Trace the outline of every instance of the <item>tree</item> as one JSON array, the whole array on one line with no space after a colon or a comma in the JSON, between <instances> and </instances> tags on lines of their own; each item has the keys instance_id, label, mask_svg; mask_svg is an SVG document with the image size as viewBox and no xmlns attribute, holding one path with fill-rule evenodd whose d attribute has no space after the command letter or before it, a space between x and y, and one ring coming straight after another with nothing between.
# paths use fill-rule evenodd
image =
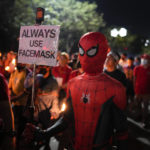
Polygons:
<instances>
[{"instance_id":1,"label":"tree","mask_svg":"<svg viewBox=\"0 0 150 150\"><path fill-rule=\"evenodd\" d=\"M144 49L144 47L145 37L141 36L137 34L134 34L132 33L128 30L127 36L123 37L120 37L119 35L116 37L111 37L110 32L113 28L111 27L107 28L106 28L105 32L104 30L106 37L107 35L108 42L109 40L109 45L111 49L120 53L124 53L123 52L130 54L135 55L143 53ZM119 27L114 27L117 28L119 31L120 27Z\"/></svg>"},{"instance_id":2,"label":"tree","mask_svg":"<svg viewBox=\"0 0 150 150\"><path fill-rule=\"evenodd\" d=\"M59 25L61 26L60 38L60 42L59 47L61 50L65 50L68 52L76 45L81 35L87 32L94 31L98 31L99 29L100 28L105 26L105 24L103 20L103 15L101 14L99 15L96 11L97 5L94 3L82 2L74 0L53 0L42 2L44 1L38 0L34 0L34 4L35 6L39 6L39 5L44 8L45 8L45 19L44 24Z\"/></svg>"},{"instance_id":3,"label":"tree","mask_svg":"<svg viewBox=\"0 0 150 150\"><path fill-rule=\"evenodd\" d=\"M100 28L105 26L105 24L103 20L103 15L101 14L99 15L96 11L97 5L94 3L82 2L75 0L48 0L35 0L29 1L19 0L15 0L12 5L10 5L9 13L9 17L7 14L7 26L3 25L2 29L5 27L7 31L3 34L8 35L6 36L7 40L10 39L13 41L17 42L17 38L19 37L20 26L27 25L34 25L35 23L35 16L36 8L39 7L43 7L45 10L45 20L43 24L48 25L60 25L60 40L59 48L60 50L64 50L68 52L72 49L76 50L78 41L81 35L87 32L92 31L98 31L99 29ZM3 8L4 4L2 7Z\"/></svg>"},{"instance_id":4,"label":"tree","mask_svg":"<svg viewBox=\"0 0 150 150\"><path fill-rule=\"evenodd\" d=\"M22 25L33 25L34 19L34 14L33 9L31 6L32 3L30 1L18 0L8 0L6 1L1 1L0 4L0 18L1 22L0 27L1 36L0 49L3 51L9 51L10 49L18 51L17 50L18 42L17 40L19 36L19 32L21 24Z\"/></svg>"},{"instance_id":5,"label":"tree","mask_svg":"<svg viewBox=\"0 0 150 150\"><path fill-rule=\"evenodd\" d=\"M144 41L143 39L143 43L144 43L142 47L144 53L146 53L150 55L150 38L147 37L147 39L146 37Z\"/></svg>"},{"instance_id":6,"label":"tree","mask_svg":"<svg viewBox=\"0 0 150 150\"><path fill-rule=\"evenodd\" d=\"M8 43L9 43L12 41L8 38L11 36L11 32L9 30L11 27L12 18L10 17L11 15L12 8L14 5L14 1L10 0L6 0L8 1L0 1L0 22L1 20L0 27L0 50L2 51L6 51L8 48Z\"/></svg>"}]
</instances>

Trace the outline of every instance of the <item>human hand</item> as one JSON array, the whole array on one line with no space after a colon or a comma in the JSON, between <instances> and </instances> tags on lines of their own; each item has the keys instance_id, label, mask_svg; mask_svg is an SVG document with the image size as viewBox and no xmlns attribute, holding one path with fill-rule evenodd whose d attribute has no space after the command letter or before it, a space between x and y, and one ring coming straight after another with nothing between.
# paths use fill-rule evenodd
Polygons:
<instances>
[{"instance_id":1,"label":"human hand","mask_svg":"<svg viewBox=\"0 0 150 150\"><path fill-rule=\"evenodd\" d=\"M30 123L27 123L27 124L23 133L24 138L25 136L25 140L28 144L29 143L33 141L38 141L36 142L44 140L44 132L45 134L44 130L43 130L38 127L37 127L34 125Z\"/></svg>"},{"instance_id":2,"label":"human hand","mask_svg":"<svg viewBox=\"0 0 150 150\"><path fill-rule=\"evenodd\" d=\"M36 130L36 126L30 123L27 123L25 129L23 133L23 137L25 137L25 141L28 143L31 143L29 142L33 141L34 137L34 134Z\"/></svg>"}]
</instances>

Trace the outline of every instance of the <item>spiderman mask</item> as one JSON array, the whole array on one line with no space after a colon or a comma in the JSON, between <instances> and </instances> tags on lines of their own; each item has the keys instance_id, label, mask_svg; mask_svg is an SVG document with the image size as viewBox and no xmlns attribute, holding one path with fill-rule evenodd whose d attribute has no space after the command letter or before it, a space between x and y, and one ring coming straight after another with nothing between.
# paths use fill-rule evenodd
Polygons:
<instances>
[{"instance_id":1,"label":"spiderman mask","mask_svg":"<svg viewBox=\"0 0 150 150\"><path fill-rule=\"evenodd\" d=\"M103 68L104 62L106 58L109 46L108 48L108 46L107 41L104 35L98 32L89 32L82 36L79 42L79 57L81 65L84 71L89 74L96 74L102 72Z\"/></svg>"}]
</instances>

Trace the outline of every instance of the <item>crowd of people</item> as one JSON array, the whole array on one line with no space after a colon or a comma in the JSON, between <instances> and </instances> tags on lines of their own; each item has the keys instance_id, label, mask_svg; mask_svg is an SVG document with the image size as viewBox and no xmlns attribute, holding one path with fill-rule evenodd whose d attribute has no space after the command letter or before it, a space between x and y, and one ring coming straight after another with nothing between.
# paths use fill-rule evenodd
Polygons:
<instances>
[{"instance_id":1,"label":"crowd of people","mask_svg":"<svg viewBox=\"0 0 150 150\"><path fill-rule=\"evenodd\" d=\"M104 69L104 72L119 81L126 87L127 103L127 108L130 115L137 121L141 122L143 127L146 128L150 128L149 108L150 90L150 55L146 54L144 54L140 56L134 58L130 56L128 57L126 53L122 53L121 56L116 52L109 52L106 61L106 69Z\"/></svg>"},{"instance_id":2,"label":"crowd of people","mask_svg":"<svg viewBox=\"0 0 150 150\"><path fill-rule=\"evenodd\" d=\"M67 116L72 122L76 121L75 126L78 126L79 130L86 130L86 126L82 125L81 119L82 113L95 113L98 119L100 112L96 110L94 105L100 105L98 101L95 97L101 98L104 104L106 99L109 101L114 99L114 102L122 111L125 106L124 101L119 102L122 96L123 101L127 97L127 108L124 110L137 117L135 118L142 123L144 128L149 128L150 126L149 108L150 94L150 55L146 54L136 57L130 57L125 53L120 54L115 51L109 51L107 49L98 55L100 56L92 62L90 58L94 56L97 56L98 52L94 51L102 47L91 47L96 45L96 39L91 45L86 42L86 38L82 37L79 44L79 53L75 53L70 56L67 52L58 52L57 59L57 66L52 67L48 66L36 66L35 82L33 75L33 65L27 64L22 64L17 62L17 53L11 51L6 54L1 53L0 60L0 104L1 102L0 109L0 136L1 140L0 144L0 150L9 150L7 149L17 150L22 149L22 146L29 148L34 147L39 148L45 144L45 150L50 149L49 144L50 136L43 141L36 143L32 142L27 144L24 140L24 131L28 122L30 122L44 131L51 126L55 126L61 122L62 116ZM91 149L91 141L88 139L93 139L93 131L96 125L93 118L88 118L83 121L87 123L90 119L90 129L86 133L88 136L81 131L77 131L77 129L74 131L70 128L64 131L60 130L61 133L57 133L55 136L59 143L59 150L66 148L69 150L73 149L74 141L70 140L70 136L73 136L75 131L76 137L76 141L75 148L78 149L82 145L82 150L84 150L83 146L80 142L82 136L91 137L84 140L89 143L89 149ZM75 117L73 121L70 115L64 113L69 106L73 107ZM92 103L92 99L95 99L96 103L92 104L92 108L83 106L88 103ZM72 104L66 105L70 97L74 103ZM41 131L36 128L38 132L36 138L41 140L39 133ZM111 93L115 94L119 98L115 99L112 95L110 99ZM99 77L97 76L98 72L106 75ZM116 110L116 106L112 108L121 115L120 110ZM9 138L11 144L1 144L6 142ZM102 39L101 35L91 35L88 37L90 40L90 36L100 36L100 40ZM118 129L118 133L120 133L120 127L113 125ZM35 83L35 90L31 89ZM124 125L123 132L127 130ZM89 77L94 75L94 80ZM59 129L64 129L64 126L59 127ZM106 138L97 136L98 139ZM82 97L78 99L80 92ZM102 131L102 127L96 130ZM80 105L85 108L81 110ZM85 57L90 57L87 61ZM35 128L30 125L30 129ZM103 83L101 80L108 81ZM96 140L94 145L98 144ZM85 53L84 49L88 49ZM125 96L123 91L125 88ZM30 135L30 139L34 137ZM108 75L110 78L106 79ZM80 102L82 98L83 103ZM103 131L107 135L111 133L106 133ZM79 78L74 78L78 76Z\"/></svg>"}]
</instances>

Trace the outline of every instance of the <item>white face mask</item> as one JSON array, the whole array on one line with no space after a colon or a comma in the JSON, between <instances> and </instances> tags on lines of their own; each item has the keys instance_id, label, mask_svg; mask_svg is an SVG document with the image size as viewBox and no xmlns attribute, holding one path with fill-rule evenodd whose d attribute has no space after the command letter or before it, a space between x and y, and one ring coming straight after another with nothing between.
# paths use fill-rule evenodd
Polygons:
<instances>
[{"instance_id":1,"label":"white face mask","mask_svg":"<svg viewBox=\"0 0 150 150\"><path fill-rule=\"evenodd\" d=\"M142 57L141 61L141 65L147 65L148 64L148 60L147 59L143 59Z\"/></svg>"}]
</instances>

